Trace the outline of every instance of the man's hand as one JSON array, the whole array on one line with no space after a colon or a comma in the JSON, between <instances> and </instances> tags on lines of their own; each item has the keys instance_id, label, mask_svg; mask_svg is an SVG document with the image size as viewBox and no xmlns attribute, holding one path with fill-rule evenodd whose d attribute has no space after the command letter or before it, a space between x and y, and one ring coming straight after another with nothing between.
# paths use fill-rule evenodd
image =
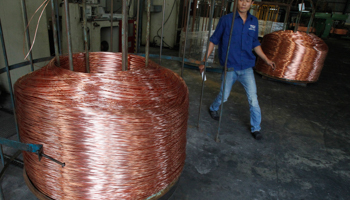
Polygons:
<instances>
[{"instance_id":1,"label":"man's hand","mask_svg":"<svg viewBox=\"0 0 350 200\"><path fill-rule=\"evenodd\" d=\"M198 67L200 71L200 73L204 72L204 70L205 66L203 65L199 65L199 67Z\"/></svg>"},{"instance_id":2,"label":"man's hand","mask_svg":"<svg viewBox=\"0 0 350 200\"><path fill-rule=\"evenodd\" d=\"M272 61L268 59L267 58L266 62L270 67L271 65L271 67L274 71L276 68L276 64Z\"/></svg>"}]
</instances>

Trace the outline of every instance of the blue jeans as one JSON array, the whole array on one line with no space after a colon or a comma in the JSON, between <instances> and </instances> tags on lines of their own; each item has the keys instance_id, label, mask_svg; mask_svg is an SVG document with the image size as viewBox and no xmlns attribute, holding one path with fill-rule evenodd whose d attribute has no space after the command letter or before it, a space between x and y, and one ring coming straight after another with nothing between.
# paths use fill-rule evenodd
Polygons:
<instances>
[{"instance_id":1,"label":"blue jeans","mask_svg":"<svg viewBox=\"0 0 350 200\"><path fill-rule=\"evenodd\" d=\"M261 112L258 101L257 96L257 91L254 73L252 67L247 69L238 71L228 71L227 73L225 89L224 102L226 102L231 91L233 84L238 80L242 84L245 89L249 104L250 110L250 118L251 130L252 132L261 130L260 123L261 125ZM210 111L218 111L221 104L222 95L224 80L223 82L224 76L224 72L221 77L222 81L220 92L210 107Z\"/></svg>"}]
</instances>

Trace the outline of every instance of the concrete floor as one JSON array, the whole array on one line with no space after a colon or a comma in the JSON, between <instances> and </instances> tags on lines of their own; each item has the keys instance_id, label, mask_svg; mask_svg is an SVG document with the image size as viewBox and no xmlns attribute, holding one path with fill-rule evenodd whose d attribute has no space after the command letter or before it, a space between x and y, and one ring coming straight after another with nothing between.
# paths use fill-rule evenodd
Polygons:
<instances>
[{"instance_id":1,"label":"concrete floor","mask_svg":"<svg viewBox=\"0 0 350 200\"><path fill-rule=\"evenodd\" d=\"M201 78L198 71L185 69L184 78L189 88L190 94L190 107L187 137L187 157L185 167L177 189L170 200L237 199L244 199L248 200L257 199L350 199L350 60L350 40L329 39L325 41L329 46L330 51L326 60L324 68L318 82L304 87L266 80L256 73L259 101L262 111L262 131L265 138L261 141L255 141L252 137L249 130L249 109L244 89L238 82L234 85L228 102L224 104L224 110L220 136L221 142L217 144L214 140L217 130L218 122L211 119L207 111L209 106L219 91L220 83L220 73L208 73L206 84L199 130L196 128L197 124L200 94L201 90ZM6 199L36 199L25 185L22 176L22 169L12 165L4 177L2 185ZM8 96L2 95L0 103L5 108L0 111L0 128L2 137L13 138L14 128L13 116L7 111L10 107ZM163 60L162 64L180 74L181 64L175 61ZM177 56L177 52L170 50L165 50L165 54ZM157 53L157 49L152 49L151 53ZM11 149L5 148L7 152Z\"/></svg>"}]
</instances>

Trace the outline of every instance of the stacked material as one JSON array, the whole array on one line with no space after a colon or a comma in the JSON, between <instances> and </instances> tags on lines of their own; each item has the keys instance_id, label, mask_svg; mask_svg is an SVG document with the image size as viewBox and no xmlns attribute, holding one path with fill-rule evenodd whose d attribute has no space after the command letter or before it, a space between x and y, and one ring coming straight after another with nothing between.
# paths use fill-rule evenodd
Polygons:
<instances>
[{"instance_id":1,"label":"stacked material","mask_svg":"<svg viewBox=\"0 0 350 200\"><path fill-rule=\"evenodd\" d=\"M264 75L275 78L282 79L289 81L316 82L318 79L324 64L325 59L328 51L328 47L323 40L313 34L307 34L303 32L294 32L289 30L287 31L282 31L274 32L264 36L263 41L261 45L263 50L267 57L276 63L276 69L274 70L263 61L262 59L258 58L256 66L256 71Z\"/></svg>"}]
</instances>

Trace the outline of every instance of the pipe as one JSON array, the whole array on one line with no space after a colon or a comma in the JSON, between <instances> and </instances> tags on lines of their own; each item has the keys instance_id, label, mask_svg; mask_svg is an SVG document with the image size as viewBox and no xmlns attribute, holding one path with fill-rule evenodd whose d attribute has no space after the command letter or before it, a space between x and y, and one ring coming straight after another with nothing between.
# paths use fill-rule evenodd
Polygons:
<instances>
[{"instance_id":1,"label":"pipe","mask_svg":"<svg viewBox=\"0 0 350 200\"><path fill-rule=\"evenodd\" d=\"M236 14L237 8L237 1L234 2L234 6L232 22L230 33L230 36L227 51L225 61L224 75L223 86L222 97L221 102L220 115L218 129L216 136L216 142L219 142L219 136L221 123L222 119L222 115L223 109L224 108L223 101L225 97L225 89L226 81L227 71L227 67L229 52L230 49L232 36L233 32L234 22Z\"/></svg>"},{"instance_id":2,"label":"pipe","mask_svg":"<svg viewBox=\"0 0 350 200\"><path fill-rule=\"evenodd\" d=\"M184 64L185 56L186 48L187 40L188 30L190 14L191 9L190 8L191 4L191 0L189 0L188 3L189 3L188 6L187 22L186 25L185 40L184 44L183 57L182 64L181 73L181 77L183 77Z\"/></svg>"},{"instance_id":3,"label":"pipe","mask_svg":"<svg viewBox=\"0 0 350 200\"><path fill-rule=\"evenodd\" d=\"M124 1L122 4L122 12L123 16L122 27L122 71L126 71L128 67L128 1Z\"/></svg>"},{"instance_id":4,"label":"pipe","mask_svg":"<svg viewBox=\"0 0 350 200\"><path fill-rule=\"evenodd\" d=\"M139 41L140 43L139 36L139 32L140 16L140 0L138 0L137 3L137 16L136 23L137 21L136 36L136 42L135 49L135 53L138 53L139 51Z\"/></svg>"},{"instance_id":5,"label":"pipe","mask_svg":"<svg viewBox=\"0 0 350 200\"><path fill-rule=\"evenodd\" d=\"M165 0L163 2L163 11L162 15L163 13L162 20L162 27L161 36L160 51L160 56L159 60L160 64L161 66L161 63L162 59L161 61L162 51L163 44L164 28L165 14L166 2ZM175 1L177 0L173 0Z\"/></svg>"},{"instance_id":6,"label":"pipe","mask_svg":"<svg viewBox=\"0 0 350 200\"><path fill-rule=\"evenodd\" d=\"M201 111L202 103L204 91L205 82L204 81L204 77L206 77L206 68L208 65L208 50L210 42L209 37L210 39L211 33L211 29L209 29L208 38L206 48L205 60L203 76L202 81L202 86L200 100L199 112L198 117L197 127L199 130L199 126ZM214 10L215 0L212 0L211 7L211 12L209 20L209 25L211 28L213 21Z\"/></svg>"},{"instance_id":7,"label":"pipe","mask_svg":"<svg viewBox=\"0 0 350 200\"><path fill-rule=\"evenodd\" d=\"M69 58L69 62L70 70L73 71L74 71L73 63L72 50L71 36L70 27L70 23L69 18L70 20L69 13L69 9L68 0L66 0L64 1L65 11L65 15L66 13L65 18L66 24L67 40L68 46Z\"/></svg>"},{"instance_id":8,"label":"pipe","mask_svg":"<svg viewBox=\"0 0 350 200\"><path fill-rule=\"evenodd\" d=\"M15 106L13 90L12 85L11 76L9 68L7 54L4 39L2 27L1 22L1 18L0 20L0 39L2 44L3 54L5 65L5 66L7 73L8 84L11 97L11 101L13 109L16 130L18 141L20 141L20 138L18 126L16 116L16 110Z\"/></svg>"},{"instance_id":9,"label":"pipe","mask_svg":"<svg viewBox=\"0 0 350 200\"><path fill-rule=\"evenodd\" d=\"M24 24L26 40L26 43L27 45L29 51L31 47L31 45L29 31L28 20L27 16L27 12L25 0L21 0L22 7L22 11L23 15L22 14ZM29 53L30 64L31 66L31 71L34 71L33 59L32 52L31 50Z\"/></svg>"},{"instance_id":10,"label":"pipe","mask_svg":"<svg viewBox=\"0 0 350 200\"><path fill-rule=\"evenodd\" d=\"M62 55L62 50L61 39L61 35L59 16L59 12L57 0L51 0L55 2L56 16L57 32L58 40L59 50L59 54Z\"/></svg>"}]
</instances>

